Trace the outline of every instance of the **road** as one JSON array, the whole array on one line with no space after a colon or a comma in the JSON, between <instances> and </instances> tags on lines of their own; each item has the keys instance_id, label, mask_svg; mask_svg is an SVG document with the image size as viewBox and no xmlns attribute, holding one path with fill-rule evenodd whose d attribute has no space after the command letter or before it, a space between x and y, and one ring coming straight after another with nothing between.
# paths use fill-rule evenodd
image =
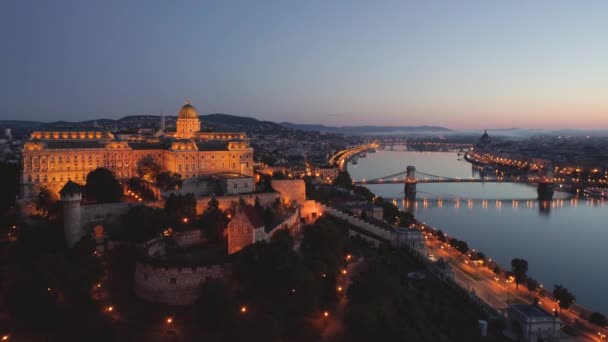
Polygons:
<instances>
[{"instance_id":1,"label":"road","mask_svg":"<svg viewBox=\"0 0 608 342\"><path fill-rule=\"evenodd\" d=\"M529 292L524 284L517 289L515 284L502 276L498 276L480 263L476 263L468 257L447 244L440 241L431 233L425 232L426 245L429 253L436 258L442 258L450 263L454 272L454 280L462 287L474 292L477 296L491 306L498 310L506 309L509 303L532 303L535 298L539 299L541 307L548 311L559 310L557 302L548 296L540 296L538 292ZM581 318L577 312L570 310L562 310L559 314L560 319L564 322L579 328L581 336L577 336L577 341L601 341L598 335L600 329ZM604 328L603 334L608 334Z\"/></svg>"}]
</instances>

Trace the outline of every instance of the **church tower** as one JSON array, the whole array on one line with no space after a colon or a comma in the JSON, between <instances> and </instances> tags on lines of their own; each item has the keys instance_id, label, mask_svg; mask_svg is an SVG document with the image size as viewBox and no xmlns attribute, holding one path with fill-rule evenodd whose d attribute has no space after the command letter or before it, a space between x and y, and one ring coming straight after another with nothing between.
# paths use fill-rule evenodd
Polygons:
<instances>
[{"instance_id":1,"label":"church tower","mask_svg":"<svg viewBox=\"0 0 608 342\"><path fill-rule=\"evenodd\" d=\"M201 126L197 111L195 107L191 105L190 101L187 101L185 105L179 110L177 122L176 127L176 133L175 137L179 139L190 139L194 137L196 133L200 131Z\"/></svg>"}]
</instances>

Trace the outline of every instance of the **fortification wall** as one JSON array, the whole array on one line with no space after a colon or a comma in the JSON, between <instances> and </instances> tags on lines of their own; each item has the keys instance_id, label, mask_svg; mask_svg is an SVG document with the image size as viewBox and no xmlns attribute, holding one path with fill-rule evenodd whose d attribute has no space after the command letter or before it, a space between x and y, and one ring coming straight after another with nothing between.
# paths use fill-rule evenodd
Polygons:
<instances>
[{"instance_id":1,"label":"fortification wall","mask_svg":"<svg viewBox=\"0 0 608 342\"><path fill-rule=\"evenodd\" d=\"M272 188L280 193L282 198L284 202L292 203L294 201L298 203L303 205L306 201L306 195L305 182L302 180L276 180L272 179L271 184Z\"/></svg>"},{"instance_id":2,"label":"fortification wall","mask_svg":"<svg viewBox=\"0 0 608 342\"><path fill-rule=\"evenodd\" d=\"M123 215L131 208L141 205L145 205L151 207L156 207L160 208L164 207L164 201L148 201L144 202L120 203L81 205L81 209L82 213L81 218L81 224L85 224Z\"/></svg>"},{"instance_id":3,"label":"fortification wall","mask_svg":"<svg viewBox=\"0 0 608 342\"><path fill-rule=\"evenodd\" d=\"M242 200L246 203L244 204L254 205L256 197L259 198L260 205L265 206L271 206L276 200L276 199L281 197L281 193L273 192L271 193L259 193L245 194L233 195L219 196L215 198L218 202L221 210L226 210L231 208L234 203L238 204ZM206 197L197 200L196 210L197 214L202 214L206 210L208 203L211 199L211 197Z\"/></svg>"},{"instance_id":4,"label":"fortification wall","mask_svg":"<svg viewBox=\"0 0 608 342\"><path fill-rule=\"evenodd\" d=\"M200 286L208 279L213 278L226 278L230 272L230 264L221 265L182 267L166 267L153 265L139 260L136 263L134 283L134 290L137 296L151 302L172 305L191 305L195 303L198 298Z\"/></svg>"},{"instance_id":5,"label":"fortification wall","mask_svg":"<svg viewBox=\"0 0 608 342\"><path fill-rule=\"evenodd\" d=\"M387 240L390 241L393 239L393 232L387 229L384 229L375 225L362 220L342 212L334 208L322 205L323 212L340 219L344 220L353 225L361 229L371 233Z\"/></svg>"}]
</instances>

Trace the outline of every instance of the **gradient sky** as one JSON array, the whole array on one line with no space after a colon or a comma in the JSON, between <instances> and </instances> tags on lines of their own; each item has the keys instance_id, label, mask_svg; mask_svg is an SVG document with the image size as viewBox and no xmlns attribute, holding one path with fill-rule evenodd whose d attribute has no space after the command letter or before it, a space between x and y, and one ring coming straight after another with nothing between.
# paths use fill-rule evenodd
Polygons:
<instances>
[{"instance_id":1,"label":"gradient sky","mask_svg":"<svg viewBox=\"0 0 608 342\"><path fill-rule=\"evenodd\" d=\"M169 1L1 0L0 5L0 119L75 120L142 114L174 114L188 97L202 114L221 112L269 120L336 125L440 125L452 128L608 128L608 1L371 1Z\"/></svg>"}]
</instances>

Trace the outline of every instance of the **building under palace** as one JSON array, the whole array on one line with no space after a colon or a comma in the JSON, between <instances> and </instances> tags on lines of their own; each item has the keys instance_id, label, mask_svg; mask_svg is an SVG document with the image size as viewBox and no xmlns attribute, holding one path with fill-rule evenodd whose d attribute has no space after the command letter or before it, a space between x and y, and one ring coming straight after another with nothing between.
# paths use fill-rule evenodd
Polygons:
<instances>
[{"instance_id":1,"label":"building under palace","mask_svg":"<svg viewBox=\"0 0 608 342\"><path fill-rule=\"evenodd\" d=\"M103 167L113 171L118 179L126 179L137 176L137 164L143 157L151 156L164 170L180 174L186 180L209 175L224 175L253 177L253 150L245 133L200 132L201 123L196 108L188 102L179 110L175 133L161 131L152 138L131 137L127 140L118 139L112 133L97 130L73 129L50 131L37 131L32 133L29 140L25 142L22 153L22 170L21 174L22 196L27 199L36 196L40 188L45 187L56 193L70 180L76 183L84 184L88 173L97 168Z\"/></svg>"}]
</instances>

